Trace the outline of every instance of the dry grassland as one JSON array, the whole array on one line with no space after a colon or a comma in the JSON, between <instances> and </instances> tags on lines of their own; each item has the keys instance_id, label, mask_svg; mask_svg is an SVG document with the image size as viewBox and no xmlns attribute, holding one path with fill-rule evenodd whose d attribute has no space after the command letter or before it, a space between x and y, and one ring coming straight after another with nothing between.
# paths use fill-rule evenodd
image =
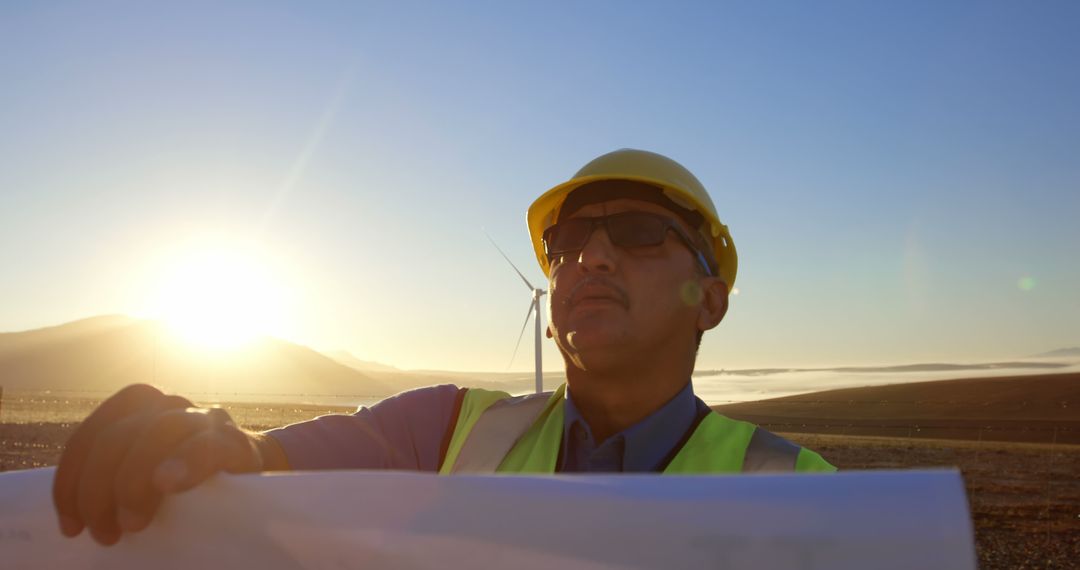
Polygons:
<instances>
[{"instance_id":1,"label":"dry grassland","mask_svg":"<svg viewBox=\"0 0 1080 570\"><path fill-rule=\"evenodd\" d=\"M1080 445L967 441L808 434L783 434L794 441L816 450L841 469L897 469L955 467L961 470L966 486L974 526L980 569L1080 568Z\"/></svg>"}]
</instances>

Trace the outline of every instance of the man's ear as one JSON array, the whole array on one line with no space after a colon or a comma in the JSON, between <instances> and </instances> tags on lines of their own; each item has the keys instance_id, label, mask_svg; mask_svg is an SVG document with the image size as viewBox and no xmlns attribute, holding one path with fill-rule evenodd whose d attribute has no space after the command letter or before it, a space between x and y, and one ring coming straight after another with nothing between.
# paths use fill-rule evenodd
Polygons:
<instances>
[{"instance_id":1,"label":"man's ear","mask_svg":"<svg viewBox=\"0 0 1080 570\"><path fill-rule=\"evenodd\" d=\"M698 329L704 331L709 330L717 326L723 319L726 314L729 303L729 292L727 284L721 279L716 277L706 277L702 283L702 300L699 306Z\"/></svg>"}]
</instances>

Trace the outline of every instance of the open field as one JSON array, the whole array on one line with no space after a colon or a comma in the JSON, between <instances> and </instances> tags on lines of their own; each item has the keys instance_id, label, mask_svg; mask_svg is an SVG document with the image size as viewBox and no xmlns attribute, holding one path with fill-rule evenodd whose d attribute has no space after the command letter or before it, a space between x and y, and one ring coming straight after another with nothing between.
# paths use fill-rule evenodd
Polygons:
<instances>
[{"instance_id":1,"label":"open field","mask_svg":"<svg viewBox=\"0 0 1080 570\"><path fill-rule=\"evenodd\" d=\"M0 408L0 424L70 424L80 422L100 404L101 398L70 397L47 393L29 393L14 397L5 397ZM195 400L196 404L202 406L220 406L228 411L238 425L261 430L307 420L325 414L355 412L356 406L303 404L272 402L239 403L235 402L212 402Z\"/></svg>"},{"instance_id":2,"label":"open field","mask_svg":"<svg viewBox=\"0 0 1080 570\"><path fill-rule=\"evenodd\" d=\"M720 413L767 427L771 431L961 440L1080 444L1080 373L1069 373L1023 376L971 378L840 389L715 407Z\"/></svg>"},{"instance_id":3,"label":"open field","mask_svg":"<svg viewBox=\"0 0 1080 570\"><path fill-rule=\"evenodd\" d=\"M961 470L966 485L975 532L980 569L1054 568L1077 568L1080 560L1080 446L1072 445L924 439L796 433L784 434L793 441L816 450L841 469L893 469L955 467Z\"/></svg>"},{"instance_id":4,"label":"open field","mask_svg":"<svg viewBox=\"0 0 1080 570\"><path fill-rule=\"evenodd\" d=\"M895 469L955 466L961 470L967 487L981 568L1078 568L1080 562L1080 373L1026 376L974 378L841 389L716 407L721 413L758 424L820 452L841 469Z\"/></svg>"}]
</instances>

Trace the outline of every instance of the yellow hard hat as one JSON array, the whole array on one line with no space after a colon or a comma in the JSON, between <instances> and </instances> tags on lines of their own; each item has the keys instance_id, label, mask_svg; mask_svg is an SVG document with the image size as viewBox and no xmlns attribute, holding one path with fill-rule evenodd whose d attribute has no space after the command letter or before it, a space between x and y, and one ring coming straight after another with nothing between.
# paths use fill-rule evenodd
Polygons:
<instances>
[{"instance_id":1,"label":"yellow hard hat","mask_svg":"<svg viewBox=\"0 0 1080 570\"><path fill-rule=\"evenodd\" d=\"M679 205L700 213L706 221L700 231L712 243L718 267L718 276L724 280L730 291L734 284L737 270L737 254L728 229L719 219L714 204L700 181L687 169L672 159L656 153L634 149L621 149L596 158L584 166L569 180L550 189L533 202L527 212L527 223L537 259L546 276L551 272L542 241L543 230L555 223L565 200L572 191L592 182L608 180L625 180L645 183L660 188L666 197Z\"/></svg>"}]
</instances>

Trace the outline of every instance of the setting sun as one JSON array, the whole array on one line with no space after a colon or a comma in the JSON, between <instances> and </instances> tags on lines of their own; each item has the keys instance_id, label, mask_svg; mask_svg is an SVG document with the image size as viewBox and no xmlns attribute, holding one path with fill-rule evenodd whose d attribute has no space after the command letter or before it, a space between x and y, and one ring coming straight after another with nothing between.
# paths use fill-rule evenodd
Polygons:
<instances>
[{"instance_id":1,"label":"setting sun","mask_svg":"<svg viewBox=\"0 0 1080 570\"><path fill-rule=\"evenodd\" d=\"M285 291L280 281L256 255L228 248L209 248L191 252L170 263L164 268L150 312L185 340L209 348L234 348L265 334L280 334L285 324Z\"/></svg>"}]
</instances>

